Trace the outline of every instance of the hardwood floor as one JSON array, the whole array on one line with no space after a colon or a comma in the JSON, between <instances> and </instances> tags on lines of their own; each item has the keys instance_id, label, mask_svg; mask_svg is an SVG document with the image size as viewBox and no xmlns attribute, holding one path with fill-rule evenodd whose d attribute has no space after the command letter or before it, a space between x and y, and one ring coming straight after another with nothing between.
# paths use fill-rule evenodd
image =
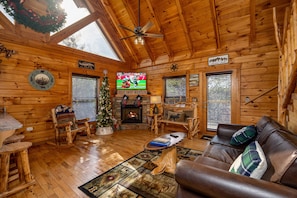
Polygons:
<instances>
[{"instance_id":1,"label":"hardwood floor","mask_svg":"<svg viewBox=\"0 0 297 198\"><path fill-rule=\"evenodd\" d=\"M112 135L100 136L95 135L90 139L84 136L78 136L73 147L58 147L48 144L33 146L29 149L29 157L31 172L35 179L36 183L31 190L25 190L9 197L19 198L20 197L31 198L35 197L42 198L48 198L67 197L71 198L78 197L88 197L77 187L83 184L108 170L118 164L128 159L137 153L142 151L145 143L162 134L156 135L148 130L124 130L114 132ZM186 138L181 142L178 145L199 150L203 150L208 143L208 141L199 139L196 136L192 141Z\"/></svg>"}]
</instances>

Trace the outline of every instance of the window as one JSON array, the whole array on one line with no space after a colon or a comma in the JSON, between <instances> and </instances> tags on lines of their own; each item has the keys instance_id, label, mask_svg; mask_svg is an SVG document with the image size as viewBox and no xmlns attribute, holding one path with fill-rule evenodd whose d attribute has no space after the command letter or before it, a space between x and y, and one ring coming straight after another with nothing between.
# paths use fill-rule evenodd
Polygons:
<instances>
[{"instance_id":1,"label":"window","mask_svg":"<svg viewBox=\"0 0 297 198\"><path fill-rule=\"evenodd\" d=\"M98 82L97 78L77 75L73 75L72 78L72 105L76 115L76 118L79 119L86 118L86 117L90 118L90 121L95 121L98 107L97 109L97 99Z\"/></svg>"},{"instance_id":2,"label":"window","mask_svg":"<svg viewBox=\"0 0 297 198\"><path fill-rule=\"evenodd\" d=\"M231 123L231 73L219 73L215 74L208 74L207 77L207 130L216 130L218 123Z\"/></svg>"},{"instance_id":3,"label":"window","mask_svg":"<svg viewBox=\"0 0 297 198\"><path fill-rule=\"evenodd\" d=\"M173 103L181 101L186 101L186 76L180 76L176 77L166 77L165 80L165 103Z\"/></svg>"},{"instance_id":4,"label":"window","mask_svg":"<svg viewBox=\"0 0 297 198\"><path fill-rule=\"evenodd\" d=\"M93 22L86 26L62 41L58 44L65 46L83 51L95 54L115 60L120 60L118 56L109 42L105 36L98 23L97 22ZM67 14L66 23L62 30L73 24L78 21L87 16L91 14L86 4L81 1L67 0L63 0L61 5L64 9Z\"/></svg>"},{"instance_id":5,"label":"window","mask_svg":"<svg viewBox=\"0 0 297 198\"><path fill-rule=\"evenodd\" d=\"M12 24L15 24L14 18L8 14L5 10L4 6L1 4L0 5L0 10ZM1 28L1 24L0 26Z\"/></svg>"},{"instance_id":6,"label":"window","mask_svg":"<svg viewBox=\"0 0 297 198\"><path fill-rule=\"evenodd\" d=\"M59 43L61 45L73 48L87 52L100 55L104 57L110 58L115 60L119 60L118 56L116 54L103 33L99 27L98 26L96 22L94 22L90 24L81 29L77 32L73 34Z\"/></svg>"}]
</instances>

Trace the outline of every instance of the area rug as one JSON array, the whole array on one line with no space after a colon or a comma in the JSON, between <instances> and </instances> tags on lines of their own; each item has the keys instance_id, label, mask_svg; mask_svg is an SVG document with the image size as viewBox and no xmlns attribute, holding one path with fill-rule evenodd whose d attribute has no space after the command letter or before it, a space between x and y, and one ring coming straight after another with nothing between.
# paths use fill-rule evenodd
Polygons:
<instances>
[{"instance_id":1,"label":"area rug","mask_svg":"<svg viewBox=\"0 0 297 198\"><path fill-rule=\"evenodd\" d=\"M90 181L78 187L81 190L90 197L112 197L143 198L166 198L175 197L177 189L177 184L173 174L164 172L163 174L153 175L150 173L156 166L151 162L161 155L161 151L150 151L144 150L122 163L118 165ZM177 153L178 159L185 159L193 161L197 156L202 154L202 151L195 150L177 146Z\"/></svg>"}]
</instances>

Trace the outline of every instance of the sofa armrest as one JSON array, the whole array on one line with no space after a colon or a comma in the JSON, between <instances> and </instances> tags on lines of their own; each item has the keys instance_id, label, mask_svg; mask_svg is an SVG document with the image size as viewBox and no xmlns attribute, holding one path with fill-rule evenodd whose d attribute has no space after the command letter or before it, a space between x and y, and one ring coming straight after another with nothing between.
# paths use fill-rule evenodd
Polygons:
<instances>
[{"instance_id":1,"label":"sofa armrest","mask_svg":"<svg viewBox=\"0 0 297 198\"><path fill-rule=\"evenodd\" d=\"M250 197L295 197L297 193L297 190L289 187L267 181L254 179L249 177L239 175L228 172L228 171L205 165L196 162L185 160L180 160L177 165L175 174L175 178L177 182L183 190L187 190L206 197L231 197L235 198Z\"/></svg>"}]
</instances>

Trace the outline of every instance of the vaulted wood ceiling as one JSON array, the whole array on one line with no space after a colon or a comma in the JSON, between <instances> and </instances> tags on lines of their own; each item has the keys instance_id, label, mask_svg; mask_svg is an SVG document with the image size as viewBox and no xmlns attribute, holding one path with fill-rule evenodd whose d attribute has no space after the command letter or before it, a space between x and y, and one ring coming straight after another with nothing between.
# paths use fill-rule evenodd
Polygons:
<instances>
[{"instance_id":1,"label":"vaulted wood ceiling","mask_svg":"<svg viewBox=\"0 0 297 198\"><path fill-rule=\"evenodd\" d=\"M118 26L120 24L133 30L138 24L138 0L86 0L87 3L91 9L92 14L76 24L52 36L49 41L51 43L56 43L64 39L72 34L92 21L97 20L104 30L122 59L135 68L168 63L198 57L207 56L213 54L225 53L229 51L238 51L244 48L250 48L257 46L276 44L273 20L273 9L275 6L278 25L281 35L287 6L288 6L291 0L140 0L140 25L143 26L150 20L154 25L146 32L151 33L163 34L164 38L145 38L145 45L134 45L134 37L122 40L120 39L134 34ZM8 30L12 28L1 21L1 25ZM73 0L78 3L83 0Z\"/></svg>"},{"instance_id":2,"label":"vaulted wood ceiling","mask_svg":"<svg viewBox=\"0 0 297 198\"><path fill-rule=\"evenodd\" d=\"M119 24L123 25L132 29L138 25L138 0L101 0L98 2L94 1L90 1L94 8L97 5L103 6L115 30L114 32L109 32L110 36L127 49L130 60L140 66L148 66L190 58L197 56L202 53L220 53L228 51L250 47L254 45L261 45L261 38L269 36L274 43L273 7L276 7L278 24L281 28L283 24L285 10L291 1L287 0L140 0L140 25L143 26L149 21L153 22L153 26L146 32L153 33L160 33L164 35L164 39L156 38L145 38L145 45L135 45L134 42L135 37L123 40L121 38L133 35L131 32L119 27Z\"/></svg>"}]
</instances>

